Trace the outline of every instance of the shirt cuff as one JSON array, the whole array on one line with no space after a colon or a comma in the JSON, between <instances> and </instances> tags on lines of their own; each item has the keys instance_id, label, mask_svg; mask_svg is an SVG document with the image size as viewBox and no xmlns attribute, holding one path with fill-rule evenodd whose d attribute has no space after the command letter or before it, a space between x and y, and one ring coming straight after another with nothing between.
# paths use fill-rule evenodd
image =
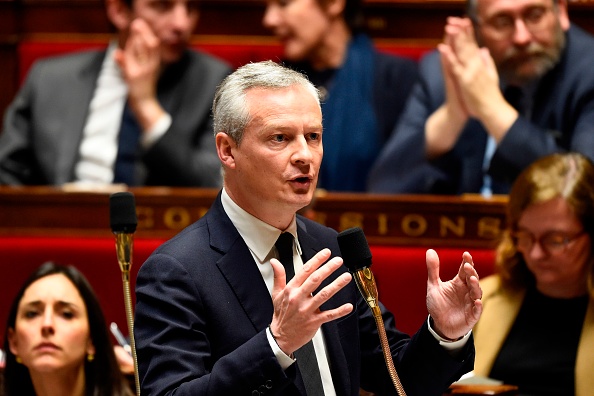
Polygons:
<instances>
[{"instance_id":1,"label":"shirt cuff","mask_svg":"<svg viewBox=\"0 0 594 396\"><path fill-rule=\"evenodd\" d=\"M167 131L170 127L172 123L172 118L168 113L164 113L153 126L153 127L141 134L140 144L143 149L146 150L153 146L157 140L159 140Z\"/></svg>"},{"instance_id":2,"label":"shirt cuff","mask_svg":"<svg viewBox=\"0 0 594 396\"><path fill-rule=\"evenodd\" d=\"M473 330L471 330L459 339L454 341L446 339L438 335L432 327L430 317L429 315L427 321L429 331L442 347L448 351L456 352L462 349L466 344Z\"/></svg>"},{"instance_id":3,"label":"shirt cuff","mask_svg":"<svg viewBox=\"0 0 594 396\"><path fill-rule=\"evenodd\" d=\"M287 355L281 350L273 336L271 332L269 326L266 330L267 339L282 369L285 370L292 365L296 360Z\"/></svg>"}]
</instances>

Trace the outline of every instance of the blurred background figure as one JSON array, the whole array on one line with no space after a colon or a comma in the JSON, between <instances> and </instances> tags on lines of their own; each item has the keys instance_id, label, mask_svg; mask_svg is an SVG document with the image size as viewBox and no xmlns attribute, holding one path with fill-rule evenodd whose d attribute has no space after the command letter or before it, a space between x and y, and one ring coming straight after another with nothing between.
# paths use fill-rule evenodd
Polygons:
<instances>
[{"instance_id":1,"label":"blurred background figure","mask_svg":"<svg viewBox=\"0 0 594 396\"><path fill-rule=\"evenodd\" d=\"M333 191L364 191L368 173L380 150L391 133L402 112L406 99L417 77L416 61L378 52L370 38L363 31L362 0L268 0L262 24L279 38L284 48L284 64L307 75L310 80L322 93L322 107L324 122L324 160L321 167L318 187Z\"/></svg>"},{"instance_id":2,"label":"blurred background figure","mask_svg":"<svg viewBox=\"0 0 594 396\"><path fill-rule=\"evenodd\" d=\"M120 371L99 302L88 282L80 272L73 267L46 263L39 267L25 282L11 305L5 333L4 348L6 359L4 371L4 396L28 396L53 394L67 396L127 396L133 394L128 382Z\"/></svg>"},{"instance_id":3,"label":"blurred background figure","mask_svg":"<svg viewBox=\"0 0 594 396\"><path fill-rule=\"evenodd\" d=\"M519 387L521 395L591 395L594 388L594 259L592 240L594 235L594 165L586 157L576 153L550 155L538 160L518 176L510 192L507 213L507 228L497 250L496 261L496 274L482 279L484 312L474 330L476 349L475 374L491 377Z\"/></svg>"},{"instance_id":4,"label":"blurred background figure","mask_svg":"<svg viewBox=\"0 0 594 396\"><path fill-rule=\"evenodd\" d=\"M569 22L566 0L467 0L468 18L448 17L443 43L420 62L420 81L414 89L396 132L387 144L370 175L368 190L377 193L418 193L443 194L481 193L486 196L508 193L513 181L522 170L539 158L555 152L577 151L594 160L594 73L591 66L594 62L594 37Z\"/></svg>"},{"instance_id":5,"label":"blurred background figure","mask_svg":"<svg viewBox=\"0 0 594 396\"><path fill-rule=\"evenodd\" d=\"M208 55L188 49L188 44L199 18L198 2L193 0L106 0L107 16L118 32L117 37L105 51L91 51L44 60L36 63L6 113L0 140L0 184L19 185L61 185L71 182L91 186L118 183L130 185L161 185L215 187L221 184L220 167L215 151L210 108L215 88L231 70L227 65Z\"/></svg>"}]
</instances>

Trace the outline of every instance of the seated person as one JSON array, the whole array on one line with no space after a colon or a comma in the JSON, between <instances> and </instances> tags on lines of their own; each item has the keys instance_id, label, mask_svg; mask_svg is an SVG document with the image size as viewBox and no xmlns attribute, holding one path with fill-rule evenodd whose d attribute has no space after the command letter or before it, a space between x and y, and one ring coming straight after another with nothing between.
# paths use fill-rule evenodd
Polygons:
<instances>
[{"instance_id":1,"label":"seated person","mask_svg":"<svg viewBox=\"0 0 594 396\"><path fill-rule=\"evenodd\" d=\"M6 356L3 396L28 396L52 394L67 396L95 395L100 396L132 396L133 392L119 367L99 302L90 285L83 275L73 267L46 263L38 268L25 282L11 305L6 327L4 346Z\"/></svg>"},{"instance_id":2,"label":"seated person","mask_svg":"<svg viewBox=\"0 0 594 396\"><path fill-rule=\"evenodd\" d=\"M567 10L567 0L468 0L468 18L448 18L444 42L438 46L438 50L424 58L420 65L420 81L413 90L401 122L379 158L369 178L368 191L376 193L419 193L442 194L481 193L487 196L494 194L507 194L513 181L521 171L536 159L555 152L578 151L594 160L594 55L594 37L575 26L570 26Z\"/></svg>"},{"instance_id":3,"label":"seated person","mask_svg":"<svg viewBox=\"0 0 594 396\"><path fill-rule=\"evenodd\" d=\"M118 36L105 51L88 51L40 61L33 66L24 84L7 110L0 139L0 184L15 185L62 185L73 182L85 185L109 184L219 187L221 182L220 168L215 151L210 108L215 88L230 71L229 67L211 56L188 49L189 40L198 20L199 13L194 0L106 0L107 17L118 30Z\"/></svg>"},{"instance_id":4,"label":"seated person","mask_svg":"<svg viewBox=\"0 0 594 396\"><path fill-rule=\"evenodd\" d=\"M509 194L507 228L497 249L495 274L481 280L484 311L474 331L476 349L475 374L494 378L519 387L520 394L533 395L565 395L590 396L594 389L594 178L594 164L583 155L576 153L550 155L536 161L518 176Z\"/></svg>"},{"instance_id":5,"label":"seated person","mask_svg":"<svg viewBox=\"0 0 594 396\"><path fill-rule=\"evenodd\" d=\"M317 187L333 191L364 191L369 171L380 151L396 125L417 76L417 66L414 60L378 52L369 37L362 32L362 0L267 0L267 7L262 23L280 39L284 49L284 64L307 75L322 93L322 108L324 119L324 138L327 143Z\"/></svg>"}]
</instances>

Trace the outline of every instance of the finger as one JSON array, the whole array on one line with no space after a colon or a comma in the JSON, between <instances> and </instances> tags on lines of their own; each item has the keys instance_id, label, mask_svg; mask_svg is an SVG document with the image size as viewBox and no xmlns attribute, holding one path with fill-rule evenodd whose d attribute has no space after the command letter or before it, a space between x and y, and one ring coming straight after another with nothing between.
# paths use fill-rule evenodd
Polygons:
<instances>
[{"instance_id":1,"label":"finger","mask_svg":"<svg viewBox=\"0 0 594 396\"><path fill-rule=\"evenodd\" d=\"M440 280L439 275L439 266L440 268L439 258L435 250L429 248L426 253L426 262L428 274L428 285L438 286Z\"/></svg>"},{"instance_id":2,"label":"finger","mask_svg":"<svg viewBox=\"0 0 594 396\"><path fill-rule=\"evenodd\" d=\"M458 274L461 279L466 279L467 275L465 269L465 264L468 263L472 268L474 267L474 263L473 262L472 257L469 252L464 252L462 256L462 260L461 265L460 265Z\"/></svg>"},{"instance_id":3,"label":"finger","mask_svg":"<svg viewBox=\"0 0 594 396\"><path fill-rule=\"evenodd\" d=\"M286 275L284 267L276 258L269 260L273 270L273 278L272 299L274 300L277 295L285 288L286 284Z\"/></svg>"},{"instance_id":4,"label":"finger","mask_svg":"<svg viewBox=\"0 0 594 396\"><path fill-rule=\"evenodd\" d=\"M345 316L352 312L354 307L351 303L347 303L337 308L320 312L318 316L320 320L320 325L340 318Z\"/></svg>"},{"instance_id":5,"label":"finger","mask_svg":"<svg viewBox=\"0 0 594 396\"><path fill-rule=\"evenodd\" d=\"M320 306L326 302L332 297L339 291L351 282L352 276L349 272L345 272L338 277L326 286L313 296L311 300L311 304L317 308L318 310ZM325 275L324 279L327 277ZM327 267L327 265L323 267Z\"/></svg>"},{"instance_id":6,"label":"finger","mask_svg":"<svg viewBox=\"0 0 594 396\"><path fill-rule=\"evenodd\" d=\"M301 286L324 262L330 258L331 252L329 249L325 248L320 251L309 260L305 263L301 269L297 271L294 277L291 281L297 285L297 286ZM311 293L315 288L310 291Z\"/></svg>"},{"instance_id":7,"label":"finger","mask_svg":"<svg viewBox=\"0 0 594 396\"><path fill-rule=\"evenodd\" d=\"M302 292L310 296L322 283L325 280L335 271L342 266L343 262L342 257L335 257L330 260L324 265L320 267L309 275L302 285ZM350 273L348 279L345 284L349 284L350 278ZM320 303L318 306L322 304Z\"/></svg>"}]
</instances>

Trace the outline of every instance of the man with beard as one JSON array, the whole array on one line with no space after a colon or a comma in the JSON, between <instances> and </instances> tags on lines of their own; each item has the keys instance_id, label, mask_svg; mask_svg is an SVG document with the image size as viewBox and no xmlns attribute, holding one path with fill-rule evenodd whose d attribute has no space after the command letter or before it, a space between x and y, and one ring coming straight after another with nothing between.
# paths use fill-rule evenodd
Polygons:
<instances>
[{"instance_id":1,"label":"man with beard","mask_svg":"<svg viewBox=\"0 0 594 396\"><path fill-rule=\"evenodd\" d=\"M423 58L420 67L421 78L412 94L401 122L382 152L368 180L368 191L387 193L421 193L444 194L481 193L486 196L495 193L506 194L515 178L524 168L537 159L553 152L578 151L594 160L594 38L577 27L570 26L566 0L469 0L467 18L448 17L444 39L436 51Z\"/></svg>"}]
</instances>

